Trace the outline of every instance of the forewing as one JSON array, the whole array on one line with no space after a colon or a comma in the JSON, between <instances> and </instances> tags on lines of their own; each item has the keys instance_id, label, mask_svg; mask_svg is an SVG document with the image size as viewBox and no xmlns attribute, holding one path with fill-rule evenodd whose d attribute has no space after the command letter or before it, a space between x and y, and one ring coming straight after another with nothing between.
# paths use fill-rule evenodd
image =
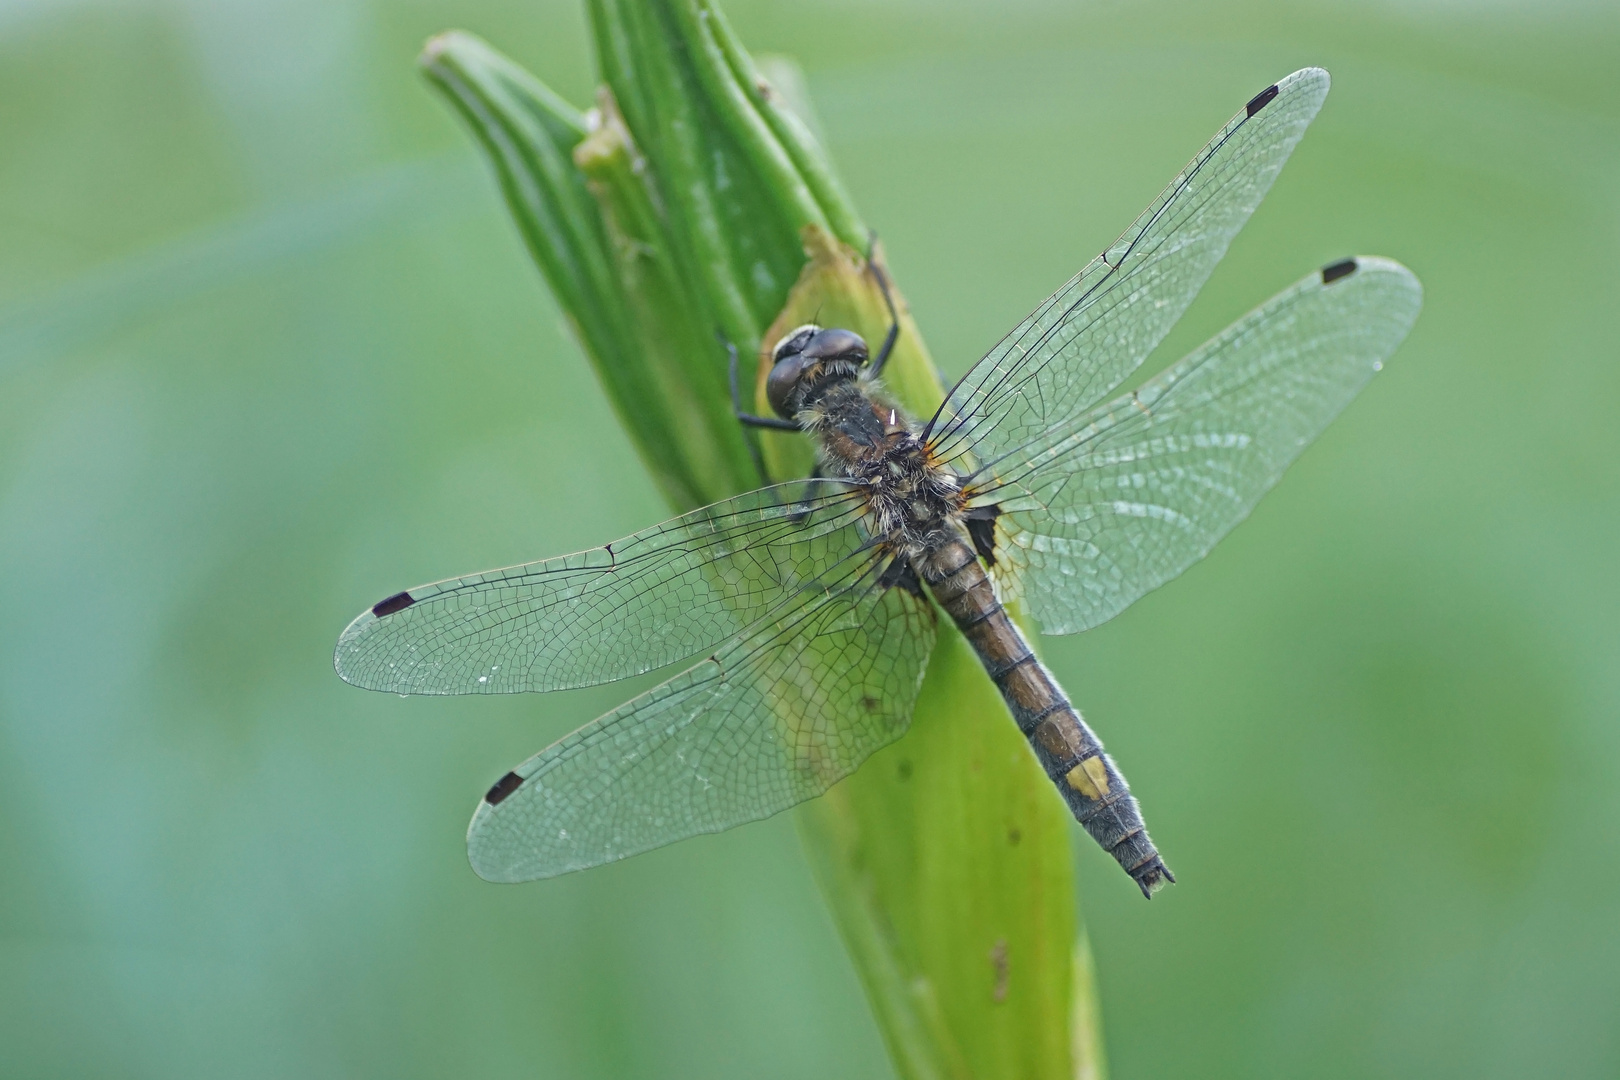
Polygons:
<instances>
[{"instance_id":1,"label":"forewing","mask_svg":"<svg viewBox=\"0 0 1620 1080\"><path fill-rule=\"evenodd\" d=\"M929 427L937 458L953 462L969 451L983 464L1081 413L1112 390L1141 363L1178 320L1259 203L1322 104L1330 84L1326 71L1307 67L1258 95L1215 136L1118 240L1018 325L960 381Z\"/></svg>"},{"instance_id":2,"label":"forewing","mask_svg":"<svg viewBox=\"0 0 1620 1080\"><path fill-rule=\"evenodd\" d=\"M336 647L335 666L343 679L363 687L405 694L453 694L543 691L598 684L649 671L701 653L739 633L863 545L862 498L840 481L809 481L769 487L709 506L597 549L422 586L379 603L349 624Z\"/></svg>"},{"instance_id":3,"label":"forewing","mask_svg":"<svg viewBox=\"0 0 1620 1080\"><path fill-rule=\"evenodd\" d=\"M1001 504L999 573L1008 593L1021 595L1046 632L1060 634L1083 630L1108 620L1141 595L1185 571L1245 516L1288 466L1362 388L1408 333L1421 307L1421 286L1407 269L1387 259L1364 258L1327 267L1275 297L1140 388L1007 456L976 498Z\"/></svg>"},{"instance_id":4,"label":"forewing","mask_svg":"<svg viewBox=\"0 0 1620 1080\"><path fill-rule=\"evenodd\" d=\"M629 856L688 837L767 817L822 792L906 729L933 643L936 619L926 600L902 588L877 585L874 558L863 552L830 575L819 592L807 592L712 657L584 727L524 763L495 786L475 813L468 834L469 857L478 875L496 882L548 877Z\"/></svg>"}]
</instances>

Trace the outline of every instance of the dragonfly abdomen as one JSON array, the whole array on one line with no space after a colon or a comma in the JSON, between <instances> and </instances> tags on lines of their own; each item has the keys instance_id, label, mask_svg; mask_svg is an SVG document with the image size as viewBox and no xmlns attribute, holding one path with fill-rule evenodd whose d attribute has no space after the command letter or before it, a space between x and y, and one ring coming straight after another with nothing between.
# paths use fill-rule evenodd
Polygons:
<instances>
[{"instance_id":1,"label":"dragonfly abdomen","mask_svg":"<svg viewBox=\"0 0 1620 1080\"><path fill-rule=\"evenodd\" d=\"M1127 783L1092 732L1006 612L973 551L962 540L954 540L917 559L917 570L933 595L974 648L1046 772L1078 820L1096 842L1111 854L1149 897L1165 883L1175 881L1152 842Z\"/></svg>"}]
</instances>

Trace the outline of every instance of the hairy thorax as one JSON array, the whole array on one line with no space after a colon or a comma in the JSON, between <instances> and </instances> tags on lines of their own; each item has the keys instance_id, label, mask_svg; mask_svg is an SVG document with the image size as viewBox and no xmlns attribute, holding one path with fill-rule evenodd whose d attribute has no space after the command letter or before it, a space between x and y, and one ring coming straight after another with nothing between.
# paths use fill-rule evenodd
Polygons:
<instances>
[{"instance_id":1,"label":"hairy thorax","mask_svg":"<svg viewBox=\"0 0 1620 1080\"><path fill-rule=\"evenodd\" d=\"M885 538L896 552L914 558L962 535L957 519L962 509L962 491L955 474L933 462L921 438L903 413L870 393L871 384L852 379L838 381L807 400L796 419L816 439L827 475L845 477L859 484L866 496L874 533Z\"/></svg>"}]
</instances>

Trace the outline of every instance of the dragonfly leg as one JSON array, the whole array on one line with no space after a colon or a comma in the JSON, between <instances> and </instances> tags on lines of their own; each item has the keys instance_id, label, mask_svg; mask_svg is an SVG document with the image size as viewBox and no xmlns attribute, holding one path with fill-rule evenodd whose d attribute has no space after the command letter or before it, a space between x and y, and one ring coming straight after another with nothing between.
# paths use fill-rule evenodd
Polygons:
<instances>
[{"instance_id":1,"label":"dragonfly leg","mask_svg":"<svg viewBox=\"0 0 1620 1080\"><path fill-rule=\"evenodd\" d=\"M795 421L778 418L758 416L744 412L742 408L738 383L738 369L739 361L737 349L733 343L725 341L729 356L729 370L730 390L734 415L738 421L745 426L769 429L799 431L800 427Z\"/></svg>"},{"instance_id":2,"label":"dragonfly leg","mask_svg":"<svg viewBox=\"0 0 1620 1080\"><path fill-rule=\"evenodd\" d=\"M962 513L961 518L969 534L975 550L987 567L994 567L996 563L996 521L1001 513L1000 504L991 504L983 506L971 507Z\"/></svg>"},{"instance_id":3,"label":"dragonfly leg","mask_svg":"<svg viewBox=\"0 0 1620 1080\"><path fill-rule=\"evenodd\" d=\"M798 430L798 425L790 421L759 417L746 413L742 410L738 382L738 353L735 345L717 333L729 353L729 384L734 415L745 429L744 440L757 474L763 483L771 483L771 478L767 470L756 438L747 434L746 429L751 427L784 430Z\"/></svg>"},{"instance_id":4,"label":"dragonfly leg","mask_svg":"<svg viewBox=\"0 0 1620 1080\"><path fill-rule=\"evenodd\" d=\"M900 587L920 599L924 594L921 582L912 564L903 555L897 555L891 561L878 578L878 586L885 588Z\"/></svg>"},{"instance_id":5,"label":"dragonfly leg","mask_svg":"<svg viewBox=\"0 0 1620 1080\"><path fill-rule=\"evenodd\" d=\"M869 368L869 375L874 378L878 377L886 364L898 337L900 326L897 312L886 275L883 271L873 260L876 242L876 232L872 230L867 255L867 267L872 273L880 288L890 316L890 325L883 342Z\"/></svg>"}]
</instances>

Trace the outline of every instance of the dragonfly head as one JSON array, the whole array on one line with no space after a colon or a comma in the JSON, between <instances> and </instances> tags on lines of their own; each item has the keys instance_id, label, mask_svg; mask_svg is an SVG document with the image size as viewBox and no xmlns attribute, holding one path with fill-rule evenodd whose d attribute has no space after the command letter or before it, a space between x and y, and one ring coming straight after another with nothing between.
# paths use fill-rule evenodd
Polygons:
<instances>
[{"instance_id":1,"label":"dragonfly head","mask_svg":"<svg viewBox=\"0 0 1620 1080\"><path fill-rule=\"evenodd\" d=\"M790 419L798 412L810 390L829 381L855 378L868 359L868 350L864 339L851 331L806 324L791 331L780 340L773 351L774 365L766 382L766 396L773 410L780 416Z\"/></svg>"}]
</instances>

